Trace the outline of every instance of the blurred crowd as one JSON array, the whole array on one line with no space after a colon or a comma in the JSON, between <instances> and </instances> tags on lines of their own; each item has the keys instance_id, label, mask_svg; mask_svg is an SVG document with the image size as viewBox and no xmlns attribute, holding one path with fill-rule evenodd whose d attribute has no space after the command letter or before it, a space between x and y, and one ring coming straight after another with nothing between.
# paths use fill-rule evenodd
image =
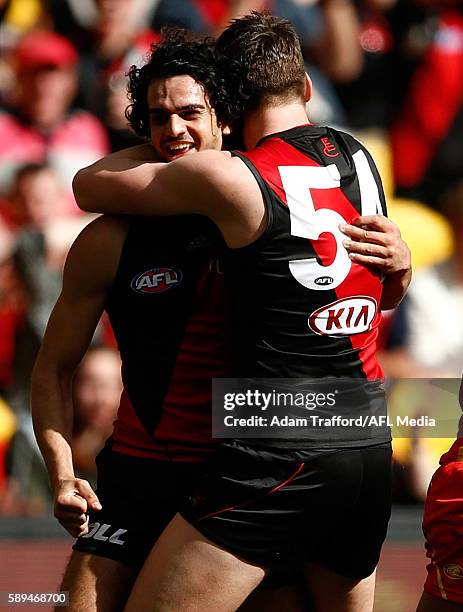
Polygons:
<instances>
[{"instance_id":1,"label":"blurred crowd","mask_svg":"<svg viewBox=\"0 0 463 612\"><path fill-rule=\"evenodd\" d=\"M127 126L124 111L127 104L126 73L131 64L141 64L152 42L159 39L163 25L177 25L202 34L217 35L230 19L254 9L266 9L292 21L300 37L307 64L314 83L314 97L308 105L309 119L316 124L330 124L355 134L369 147L380 169L388 199L390 217L399 224L413 254L415 279L407 297L397 311L386 314L380 342L381 358L387 374L393 378L460 378L463 362L463 248L458 244L463 231L463 0L0 0L0 514L38 514L49 511L50 497L46 475L32 432L29 390L30 373L51 310L60 290L63 265L70 244L90 219L79 211L72 197L71 180L76 171L107 153L140 142ZM108 324L103 320L74 381L75 420L73 445L77 473L92 480L95 475L94 456L111 431L121 389L119 357ZM418 435L395 442L396 500L410 502L422 501L430 475L449 440L427 439ZM412 393L409 410L421 410Z\"/></svg>"}]
</instances>

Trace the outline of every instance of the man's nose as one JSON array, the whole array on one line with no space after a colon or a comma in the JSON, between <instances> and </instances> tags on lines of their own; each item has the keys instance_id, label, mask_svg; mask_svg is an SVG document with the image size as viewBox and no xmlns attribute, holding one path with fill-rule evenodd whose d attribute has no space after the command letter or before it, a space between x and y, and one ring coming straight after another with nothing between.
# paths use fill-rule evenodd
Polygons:
<instances>
[{"instance_id":1,"label":"man's nose","mask_svg":"<svg viewBox=\"0 0 463 612\"><path fill-rule=\"evenodd\" d=\"M182 118L175 114L170 116L167 127L169 136L174 137L178 137L185 133L186 129L185 124Z\"/></svg>"}]
</instances>

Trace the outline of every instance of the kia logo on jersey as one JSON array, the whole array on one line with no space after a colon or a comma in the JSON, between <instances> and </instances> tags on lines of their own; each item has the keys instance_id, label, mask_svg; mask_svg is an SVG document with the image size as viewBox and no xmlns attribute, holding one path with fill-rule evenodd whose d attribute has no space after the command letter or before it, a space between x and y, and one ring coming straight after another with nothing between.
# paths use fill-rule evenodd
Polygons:
<instances>
[{"instance_id":1,"label":"kia logo on jersey","mask_svg":"<svg viewBox=\"0 0 463 612\"><path fill-rule=\"evenodd\" d=\"M311 314L308 320L308 324L311 330L319 335L339 336L359 334L368 331L377 312L377 303L373 298L365 296L355 296L341 299L320 308Z\"/></svg>"},{"instance_id":2,"label":"kia logo on jersey","mask_svg":"<svg viewBox=\"0 0 463 612\"><path fill-rule=\"evenodd\" d=\"M183 276L182 272L178 269L173 267L158 267L147 270L133 278L131 282L131 288L136 291L142 293L161 293L179 286L181 284Z\"/></svg>"}]
</instances>

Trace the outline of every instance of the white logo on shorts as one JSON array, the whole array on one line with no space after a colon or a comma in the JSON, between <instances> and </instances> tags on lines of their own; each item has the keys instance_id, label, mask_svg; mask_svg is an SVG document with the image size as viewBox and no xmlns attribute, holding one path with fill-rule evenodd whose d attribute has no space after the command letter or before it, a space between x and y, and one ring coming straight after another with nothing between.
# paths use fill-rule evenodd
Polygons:
<instances>
[{"instance_id":1,"label":"white logo on shorts","mask_svg":"<svg viewBox=\"0 0 463 612\"><path fill-rule=\"evenodd\" d=\"M99 541L107 541L110 543L118 545L124 545L126 542L119 536L123 536L128 531L125 529L118 529L110 536L105 534L113 527L109 524L101 524L98 522L96 522L89 525L90 531L86 534L80 537L89 539L92 538Z\"/></svg>"}]
</instances>

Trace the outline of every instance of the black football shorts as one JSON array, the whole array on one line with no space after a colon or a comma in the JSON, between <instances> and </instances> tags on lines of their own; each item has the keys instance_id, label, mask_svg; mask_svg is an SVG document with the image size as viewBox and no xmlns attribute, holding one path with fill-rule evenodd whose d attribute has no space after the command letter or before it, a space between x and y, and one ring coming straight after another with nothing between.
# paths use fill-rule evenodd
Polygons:
<instances>
[{"instance_id":1,"label":"black football shorts","mask_svg":"<svg viewBox=\"0 0 463 612\"><path fill-rule=\"evenodd\" d=\"M366 447L320 451L298 451L252 447L240 442L234 441L221 444L213 461L199 480L195 491L181 511L182 516L210 540L243 559L271 570L283 565L300 566L309 561L322 565L343 576L359 579L369 576L378 564L381 547L386 535L391 507L391 448L389 443Z\"/></svg>"},{"instance_id":2,"label":"black football shorts","mask_svg":"<svg viewBox=\"0 0 463 612\"><path fill-rule=\"evenodd\" d=\"M108 558L134 567L140 568L161 533L191 493L199 474L204 471L204 463L169 462L130 456L112 451L109 443L97 456L96 462L98 471L97 492L103 510L89 512L89 533L77 539L73 547L74 550Z\"/></svg>"}]
</instances>

